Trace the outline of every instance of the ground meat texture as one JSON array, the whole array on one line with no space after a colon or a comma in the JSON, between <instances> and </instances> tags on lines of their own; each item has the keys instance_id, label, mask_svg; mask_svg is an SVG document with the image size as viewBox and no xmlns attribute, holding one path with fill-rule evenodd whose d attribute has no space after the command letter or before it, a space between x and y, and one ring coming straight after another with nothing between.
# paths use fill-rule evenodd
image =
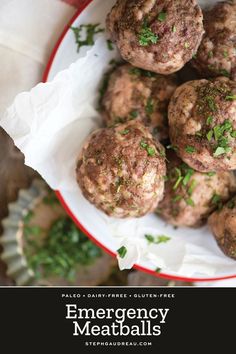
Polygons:
<instances>
[{"instance_id":1,"label":"ground meat texture","mask_svg":"<svg viewBox=\"0 0 236 354\"><path fill-rule=\"evenodd\" d=\"M214 8L206 12L204 18L204 26L206 31L204 37L197 53L192 62L193 66L199 71L202 77L216 77L222 75L229 77L233 80L236 80L236 2L222 2L217 4Z\"/></svg>"},{"instance_id":2,"label":"ground meat texture","mask_svg":"<svg viewBox=\"0 0 236 354\"><path fill-rule=\"evenodd\" d=\"M235 197L223 206L221 210L215 212L210 216L209 221L209 225L212 231L219 246L226 256L236 259L236 197Z\"/></svg>"},{"instance_id":3,"label":"ground meat texture","mask_svg":"<svg viewBox=\"0 0 236 354\"><path fill-rule=\"evenodd\" d=\"M179 87L175 92L170 101L168 114L170 130L170 138L173 145L176 146L177 154L191 167L198 171L205 172L223 170L231 170L236 169L236 83L226 78L221 77L212 81L202 80L191 81Z\"/></svg>"},{"instance_id":4,"label":"ground meat texture","mask_svg":"<svg viewBox=\"0 0 236 354\"><path fill-rule=\"evenodd\" d=\"M160 140L168 139L168 127L167 110L169 101L177 86L177 80L175 75L168 76L164 76L140 69L134 67L129 64L125 64L116 68L109 78L108 86L102 101L102 113L107 126L111 126L134 119L140 120L151 129L151 133L155 135Z\"/></svg>"},{"instance_id":5,"label":"ground meat texture","mask_svg":"<svg viewBox=\"0 0 236 354\"><path fill-rule=\"evenodd\" d=\"M107 215L120 218L131 217L140 217L155 210L159 202L163 198L164 188L164 177L166 172L165 155L164 149L160 143L154 140L148 129L143 125L136 121L131 121L125 124L122 124L113 128L106 128L98 130L89 137L83 148L77 164L77 180L85 197L100 210L104 211Z\"/></svg>"},{"instance_id":6,"label":"ground meat texture","mask_svg":"<svg viewBox=\"0 0 236 354\"><path fill-rule=\"evenodd\" d=\"M167 173L164 198L158 206L157 213L172 225L176 226L199 227L205 223L211 212L219 208L222 204L222 202L228 201L236 191L236 178L233 173L228 171L204 173L195 171L182 161L174 154L168 154L166 158L170 161L167 165Z\"/></svg>"},{"instance_id":7,"label":"ground meat texture","mask_svg":"<svg viewBox=\"0 0 236 354\"><path fill-rule=\"evenodd\" d=\"M201 41L204 32L203 27L203 19L202 12L196 0L131 0L118 0L107 17L107 28L112 40L115 42L119 49L122 57L133 65L143 69L152 71L162 74L170 74L175 72L182 68L192 57L196 53Z\"/></svg>"}]
</instances>

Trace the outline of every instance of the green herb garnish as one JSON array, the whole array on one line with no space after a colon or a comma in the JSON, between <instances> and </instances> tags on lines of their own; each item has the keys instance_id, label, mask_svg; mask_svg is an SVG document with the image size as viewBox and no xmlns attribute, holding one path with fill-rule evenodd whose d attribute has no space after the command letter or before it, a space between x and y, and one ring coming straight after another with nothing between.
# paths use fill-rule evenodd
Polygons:
<instances>
[{"instance_id":1,"label":"green herb garnish","mask_svg":"<svg viewBox=\"0 0 236 354\"><path fill-rule=\"evenodd\" d=\"M195 205L194 201L190 198L189 198L186 200L186 204L190 206L194 207Z\"/></svg>"},{"instance_id":2,"label":"green herb garnish","mask_svg":"<svg viewBox=\"0 0 236 354\"><path fill-rule=\"evenodd\" d=\"M158 267L155 269L156 274L157 273L161 273L162 269Z\"/></svg>"},{"instance_id":3,"label":"green herb garnish","mask_svg":"<svg viewBox=\"0 0 236 354\"><path fill-rule=\"evenodd\" d=\"M122 135L126 135L131 131L128 129L126 129L122 131L119 133Z\"/></svg>"},{"instance_id":4,"label":"green herb garnish","mask_svg":"<svg viewBox=\"0 0 236 354\"><path fill-rule=\"evenodd\" d=\"M190 154L191 154L195 152L196 152L196 151L195 147L191 146L186 146L185 151Z\"/></svg>"},{"instance_id":5,"label":"green herb garnish","mask_svg":"<svg viewBox=\"0 0 236 354\"><path fill-rule=\"evenodd\" d=\"M114 49L113 43L109 38L107 41L107 46L110 51Z\"/></svg>"},{"instance_id":6,"label":"green herb garnish","mask_svg":"<svg viewBox=\"0 0 236 354\"><path fill-rule=\"evenodd\" d=\"M236 100L236 95L229 95L224 98L228 101L231 101Z\"/></svg>"},{"instance_id":7,"label":"green herb garnish","mask_svg":"<svg viewBox=\"0 0 236 354\"><path fill-rule=\"evenodd\" d=\"M74 280L76 268L80 266L92 264L96 258L102 255L101 250L90 241L75 225L69 217L65 216L55 221L45 237L40 238L40 234L46 232L46 231L36 226L25 224L23 230L26 241L25 253L29 266L35 272L35 277L39 279L44 277L57 276L72 281Z\"/></svg>"},{"instance_id":8,"label":"green herb garnish","mask_svg":"<svg viewBox=\"0 0 236 354\"><path fill-rule=\"evenodd\" d=\"M152 147L148 145L148 143L143 140L140 142L140 146L147 151L149 157L150 156L152 157L156 155L156 151L155 148Z\"/></svg>"},{"instance_id":9,"label":"green herb garnish","mask_svg":"<svg viewBox=\"0 0 236 354\"><path fill-rule=\"evenodd\" d=\"M87 24L85 25L81 25L78 27L71 27L72 32L73 31L75 38L75 39L77 46L77 52L79 52L80 48L84 46L90 46L94 45L94 38L96 34L106 31L104 29L99 27L101 25L99 24ZM82 38L82 34L83 30L85 30L85 35L83 40Z\"/></svg>"},{"instance_id":10,"label":"green herb garnish","mask_svg":"<svg viewBox=\"0 0 236 354\"><path fill-rule=\"evenodd\" d=\"M149 234L146 234L145 237L149 243L160 244L160 243L164 243L169 242L167 241L171 240L171 238L165 235L160 235L155 237Z\"/></svg>"},{"instance_id":11,"label":"green herb garnish","mask_svg":"<svg viewBox=\"0 0 236 354\"><path fill-rule=\"evenodd\" d=\"M147 103L145 109L147 114L150 115L154 112L154 105L153 100L150 96L147 101Z\"/></svg>"},{"instance_id":12,"label":"green herb garnish","mask_svg":"<svg viewBox=\"0 0 236 354\"><path fill-rule=\"evenodd\" d=\"M138 117L139 112L137 110L133 110L135 111L130 112L130 116L134 119Z\"/></svg>"},{"instance_id":13,"label":"green herb garnish","mask_svg":"<svg viewBox=\"0 0 236 354\"><path fill-rule=\"evenodd\" d=\"M172 28L172 32L175 33L177 30L176 26L174 25Z\"/></svg>"},{"instance_id":14,"label":"green herb garnish","mask_svg":"<svg viewBox=\"0 0 236 354\"><path fill-rule=\"evenodd\" d=\"M148 242L153 243L154 243L155 239L152 235L148 234L146 234L145 237Z\"/></svg>"},{"instance_id":15,"label":"green herb garnish","mask_svg":"<svg viewBox=\"0 0 236 354\"><path fill-rule=\"evenodd\" d=\"M226 70L225 69L221 69L219 72L219 74L223 75L224 76L229 78L230 77L230 73Z\"/></svg>"},{"instance_id":16,"label":"green herb garnish","mask_svg":"<svg viewBox=\"0 0 236 354\"><path fill-rule=\"evenodd\" d=\"M140 146L145 149L149 146L148 145L145 141L142 140L140 143Z\"/></svg>"},{"instance_id":17,"label":"green herb garnish","mask_svg":"<svg viewBox=\"0 0 236 354\"><path fill-rule=\"evenodd\" d=\"M187 193L191 196L196 186L197 186L197 182L194 180L192 180L192 181L189 188L187 192L189 192Z\"/></svg>"},{"instance_id":18,"label":"green herb garnish","mask_svg":"<svg viewBox=\"0 0 236 354\"><path fill-rule=\"evenodd\" d=\"M213 136L213 130L210 130L207 134L206 136L208 141L212 141L211 140Z\"/></svg>"},{"instance_id":19,"label":"green herb garnish","mask_svg":"<svg viewBox=\"0 0 236 354\"><path fill-rule=\"evenodd\" d=\"M223 205L222 202L221 196L217 194L215 194L212 196L211 203L212 204L218 207L218 209L221 209Z\"/></svg>"},{"instance_id":20,"label":"green herb garnish","mask_svg":"<svg viewBox=\"0 0 236 354\"><path fill-rule=\"evenodd\" d=\"M117 251L117 252L121 259L122 257L122 259L126 256L127 252L127 248L124 246L120 247Z\"/></svg>"},{"instance_id":21,"label":"green herb garnish","mask_svg":"<svg viewBox=\"0 0 236 354\"><path fill-rule=\"evenodd\" d=\"M216 157L217 157L226 153L226 152L225 148L221 147L217 147L217 148L214 153L213 156Z\"/></svg>"},{"instance_id":22,"label":"green herb garnish","mask_svg":"<svg viewBox=\"0 0 236 354\"><path fill-rule=\"evenodd\" d=\"M151 147L147 147L147 151L148 155L153 157L154 155L155 157L156 153L155 149Z\"/></svg>"},{"instance_id":23,"label":"green herb garnish","mask_svg":"<svg viewBox=\"0 0 236 354\"><path fill-rule=\"evenodd\" d=\"M206 123L207 125L211 125L213 121L213 116L208 116L207 119Z\"/></svg>"},{"instance_id":24,"label":"green herb garnish","mask_svg":"<svg viewBox=\"0 0 236 354\"><path fill-rule=\"evenodd\" d=\"M145 23L142 28L139 34L139 44L142 46L147 46L152 44L156 44L158 40L158 36L154 33L153 33L151 28L146 25L148 24Z\"/></svg>"},{"instance_id":25,"label":"green herb garnish","mask_svg":"<svg viewBox=\"0 0 236 354\"><path fill-rule=\"evenodd\" d=\"M158 16L158 20L161 22L165 21L166 20L167 14L166 12L160 12Z\"/></svg>"},{"instance_id":26,"label":"green herb garnish","mask_svg":"<svg viewBox=\"0 0 236 354\"><path fill-rule=\"evenodd\" d=\"M213 177L212 176L216 175L216 172L209 172L205 174L209 177Z\"/></svg>"}]
</instances>

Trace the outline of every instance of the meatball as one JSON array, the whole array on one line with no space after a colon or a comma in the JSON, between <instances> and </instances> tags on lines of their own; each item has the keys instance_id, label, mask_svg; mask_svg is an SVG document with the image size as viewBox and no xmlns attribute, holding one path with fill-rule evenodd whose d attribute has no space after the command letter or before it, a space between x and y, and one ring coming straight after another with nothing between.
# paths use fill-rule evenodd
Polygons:
<instances>
[{"instance_id":1,"label":"meatball","mask_svg":"<svg viewBox=\"0 0 236 354\"><path fill-rule=\"evenodd\" d=\"M223 206L221 210L215 212L210 216L209 221L209 225L221 250L229 257L236 259L236 197L235 197Z\"/></svg>"},{"instance_id":2,"label":"meatball","mask_svg":"<svg viewBox=\"0 0 236 354\"><path fill-rule=\"evenodd\" d=\"M163 76L147 71L142 70L134 67L129 64L125 64L116 68L109 78L108 86L102 101L102 113L107 126L111 126L117 123L125 122L134 119L138 119L151 128L151 132L160 140L168 139L167 110L169 101L177 86L177 81L175 75L167 76Z\"/></svg>"},{"instance_id":3,"label":"meatball","mask_svg":"<svg viewBox=\"0 0 236 354\"><path fill-rule=\"evenodd\" d=\"M160 143L154 140L148 129L143 125L135 120L112 128L106 128L98 130L92 133L83 147L82 152L79 158L76 171L78 183L85 197L99 209L103 211L108 215L121 218L130 217L140 217L155 210L164 193L164 177L166 172L165 155L164 149Z\"/></svg>"},{"instance_id":4,"label":"meatball","mask_svg":"<svg viewBox=\"0 0 236 354\"><path fill-rule=\"evenodd\" d=\"M182 68L192 57L196 53L201 41L204 32L202 11L198 5L196 0L152 0L118 0L107 17L107 28L112 40L116 43L120 51L122 57L133 65L144 69L153 71L162 74L170 74L175 72Z\"/></svg>"},{"instance_id":5,"label":"meatball","mask_svg":"<svg viewBox=\"0 0 236 354\"><path fill-rule=\"evenodd\" d=\"M236 41L236 2L222 2L217 4L214 8L206 12L204 18L204 26L206 31L198 51L192 62L193 66L198 70L203 77L216 77L222 75L233 78L231 79L236 81L236 47L235 49Z\"/></svg>"},{"instance_id":6,"label":"meatball","mask_svg":"<svg viewBox=\"0 0 236 354\"><path fill-rule=\"evenodd\" d=\"M158 214L164 218L168 222L175 226L199 227L206 221L211 212L218 208L223 202L228 200L236 191L236 178L233 173L228 171L203 173L195 171L182 161L173 153L167 155L169 162L167 166L167 174L164 198L159 205L157 210Z\"/></svg>"},{"instance_id":7,"label":"meatball","mask_svg":"<svg viewBox=\"0 0 236 354\"><path fill-rule=\"evenodd\" d=\"M212 81L202 80L190 81L179 87L170 100L168 118L169 116L170 136L171 142L176 147L178 155L191 167L198 171L205 172L223 170L231 170L236 169L236 83L226 78L221 77Z\"/></svg>"}]
</instances>

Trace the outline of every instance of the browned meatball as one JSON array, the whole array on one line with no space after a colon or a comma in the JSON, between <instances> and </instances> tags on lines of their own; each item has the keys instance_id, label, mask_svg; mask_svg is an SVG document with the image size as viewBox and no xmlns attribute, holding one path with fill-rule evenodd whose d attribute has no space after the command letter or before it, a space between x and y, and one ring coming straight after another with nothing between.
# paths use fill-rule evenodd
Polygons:
<instances>
[{"instance_id":1,"label":"browned meatball","mask_svg":"<svg viewBox=\"0 0 236 354\"><path fill-rule=\"evenodd\" d=\"M219 207L223 202L228 200L236 190L236 178L232 172L217 172L203 173L195 171L182 161L174 154L168 154L167 176L166 181L164 198L159 205L157 210L158 214L164 218L168 222L175 226L199 227L206 221L211 212Z\"/></svg>"},{"instance_id":2,"label":"browned meatball","mask_svg":"<svg viewBox=\"0 0 236 354\"><path fill-rule=\"evenodd\" d=\"M113 128L107 128L98 130L92 133L83 147L77 166L77 180L85 197L99 209L111 216L122 218L129 217L140 217L155 210L159 201L163 198L164 188L164 176L166 172L164 149L161 144L154 140L148 129L140 123L136 121L131 121Z\"/></svg>"},{"instance_id":3,"label":"browned meatball","mask_svg":"<svg viewBox=\"0 0 236 354\"><path fill-rule=\"evenodd\" d=\"M236 2L232 2L228 1L219 3L213 8L204 14L204 25L206 32L197 53L192 62L193 66L198 69L198 70L203 77L214 77L222 75L229 77L236 81Z\"/></svg>"},{"instance_id":4,"label":"browned meatball","mask_svg":"<svg viewBox=\"0 0 236 354\"><path fill-rule=\"evenodd\" d=\"M172 144L176 146L178 155L190 166L196 170L203 172L222 170L231 170L236 169L236 83L224 77L212 81L202 80L188 82L178 88L173 95L169 105L169 115L170 137Z\"/></svg>"},{"instance_id":5,"label":"browned meatball","mask_svg":"<svg viewBox=\"0 0 236 354\"><path fill-rule=\"evenodd\" d=\"M201 41L204 32L202 12L196 0L131 0L118 0L116 4L112 9L107 18L107 28L111 38L117 45L123 58L135 66L162 74L170 74L175 72L182 68L186 62L188 62L196 52Z\"/></svg>"},{"instance_id":6,"label":"browned meatball","mask_svg":"<svg viewBox=\"0 0 236 354\"><path fill-rule=\"evenodd\" d=\"M222 210L214 212L209 219L209 225L221 250L229 257L236 259L236 197L235 197L223 206Z\"/></svg>"},{"instance_id":7,"label":"browned meatball","mask_svg":"<svg viewBox=\"0 0 236 354\"><path fill-rule=\"evenodd\" d=\"M168 108L169 101L177 86L176 78L175 75L167 76L163 76L147 71L142 70L134 67L129 64L125 64L116 68L109 78L108 86L102 101L102 113L107 126L112 126L118 123L125 122L134 119L138 119L151 128L151 132L160 140L168 138L167 108Z\"/></svg>"}]
</instances>

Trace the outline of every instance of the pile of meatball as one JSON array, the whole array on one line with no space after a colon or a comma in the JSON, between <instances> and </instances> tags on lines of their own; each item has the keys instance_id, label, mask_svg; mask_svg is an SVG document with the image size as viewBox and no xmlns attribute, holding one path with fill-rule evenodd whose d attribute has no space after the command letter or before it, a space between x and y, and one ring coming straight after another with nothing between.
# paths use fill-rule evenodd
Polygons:
<instances>
[{"instance_id":1,"label":"pile of meatball","mask_svg":"<svg viewBox=\"0 0 236 354\"><path fill-rule=\"evenodd\" d=\"M233 171L236 167L236 80L236 19L236 1L221 2L203 13L196 0L118 0L107 16L107 29L111 39L117 46L124 61L116 66L109 75L101 102L101 112L105 127L92 133L85 142L77 162L76 174L78 183L86 199L109 216L120 218L141 217L152 211L175 227L199 227L208 222L218 244L227 256L236 259L236 178ZM195 79L181 84L179 72L186 64L198 73Z\"/></svg>"}]
</instances>

